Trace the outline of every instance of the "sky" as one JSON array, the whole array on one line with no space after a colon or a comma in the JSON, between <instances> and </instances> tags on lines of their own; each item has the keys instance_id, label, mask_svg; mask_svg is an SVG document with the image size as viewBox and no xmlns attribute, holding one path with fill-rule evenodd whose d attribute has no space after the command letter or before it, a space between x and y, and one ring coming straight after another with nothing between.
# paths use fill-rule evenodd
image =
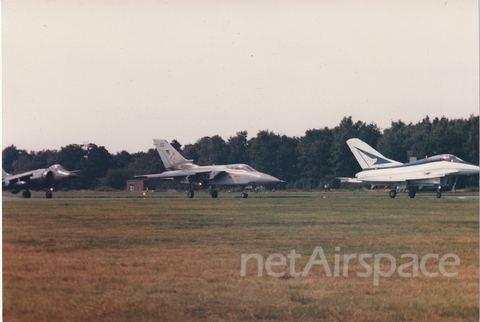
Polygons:
<instances>
[{"instance_id":1,"label":"sky","mask_svg":"<svg viewBox=\"0 0 480 322\"><path fill-rule=\"evenodd\" d=\"M344 116L386 129L395 121L418 123L425 117L468 118L479 113L479 30L477 1L467 0L415 1L411 0L385 1L333 0L303 1L219 1L124 1L94 0L17 1L3 0L2 8L2 148L12 145L28 151L58 150L67 145L93 143L115 153L124 150L133 153L153 148L152 138L175 139L183 145L194 143L201 137L219 135L225 140L244 130L253 138L261 129L300 138L307 130L338 126Z\"/></svg>"}]
</instances>

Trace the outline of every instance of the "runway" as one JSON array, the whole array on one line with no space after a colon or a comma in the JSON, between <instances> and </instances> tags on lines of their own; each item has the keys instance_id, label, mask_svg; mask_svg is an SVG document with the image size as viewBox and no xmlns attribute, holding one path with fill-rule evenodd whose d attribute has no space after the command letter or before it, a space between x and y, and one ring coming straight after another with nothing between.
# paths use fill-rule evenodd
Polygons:
<instances>
[{"instance_id":1,"label":"runway","mask_svg":"<svg viewBox=\"0 0 480 322\"><path fill-rule=\"evenodd\" d=\"M183 200L188 200L187 196L184 198L177 196L147 197L135 196L130 197L79 197L75 198L67 197L54 197L50 199L44 198L38 198L34 197L30 198L12 197L2 197L2 202L13 202L18 201L27 202L46 201L44 202L67 201L78 201L107 200L137 200L141 199L148 200L176 199ZM273 195L265 196L266 195L249 197L251 198L289 198L293 199L304 198L312 198L351 199L390 199L388 195L384 196L380 195L367 195L369 194L355 195L347 194L344 196L338 195L340 194L330 195L326 194L322 196L320 195L304 196L306 195L297 196L293 195L283 196L278 196ZM478 195L444 195L438 200L466 200L479 199ZM437 199L435 195L422 194L423 195L418 195L413 199ZM405 196L401 195L397 195L396 199L410 199L406 193ZM229 198L227 199L242 199L239 197ZM204 199L204 197L197 198L195 199ZM208 197L206 198L210 199L212 198Z\"/></svg>"}]
</instances>

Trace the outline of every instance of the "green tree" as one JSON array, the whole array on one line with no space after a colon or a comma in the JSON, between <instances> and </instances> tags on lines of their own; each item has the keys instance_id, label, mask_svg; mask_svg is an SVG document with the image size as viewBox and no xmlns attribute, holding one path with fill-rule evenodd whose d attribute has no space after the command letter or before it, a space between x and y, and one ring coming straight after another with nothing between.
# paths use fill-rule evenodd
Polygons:
<instances>
[{"instance_id":1,"label":"green tree","mask_svg":"<svg viewBox=\"0 0 480 322\"><path fill-rule=\"evenodd\" d=\"M197 151L198 157L197 163L200 165L227 164L228 154L228 148L225 142L220 136L216 135L212 137L205 137L198 140L195 144L195 150Z\"/></svg>"},{"instance_id":2,"label":"green tree","mask_svg":"<svg viewBox=\"0 0 480 322\"><path fill-rule=\"evenodd\" d=\"M38 169L45 168L54 164L55 162L56 151L47 150L43 150L38 152L32 151L29 153L21 153L18 158L14 161L13 165L16 173L29 171Z\"/></svg>"},{"instance_id":3,"label":"green tree","mask_svg":"<svg viewBox=\"0 0 480 322\"><path fill-rule=\"evenodd\" d=\"M281 136L267 130L258 132L257 137L253 138L248 141L248 154L250 161L250 165L257 170L287 181L292 181L297 179L298 173L297 163L298 157L298 138L290 138L285 135Z\"/></svg>"},{"instance_id":4,"label":"green tree","mask_svg":"<svg viewBox=\"0 0 480 322\"><path fill-rule=\"evenodd\" d=\"M299 155L298 160L298 166L300 173L300 177L303 181L302 188L312 188L314 189L323 184L331 184L334 182L331 182L333 173L332 169L333 165L332 163L331 152L334 136L334 132L326 127L323 129L314 129L306 131L305 135L300 140L298 150Z\"/></svg>"},{"instance_id":5,"label":"green tree","mask_svg":"<svg viewBox=\"0 0 480 322\"><path fill-rule=\"evenodd\" d=\"M3 149L2 154L2 166L5 171L9 173L11 173L15 171L13 164L19 157L22 154L26 154L26 151L22 150L18 150L15 145L11 145Z\"/></svg>"},{"instance_id":6,"label":"green tree","mask_svg":"<svg viewBox=\"0 0 480 322\"><path fill-rule=\"evenodd\" d=\"M108 169L112 168L114 164L112 155L102 146L98 146L94 144L88 144L87 149L87 153L85 157L82 161L83 166L82 173L82 177L85 179L86 187L91 189L100 184L100 179L106 175Z\"/></svg>"},{"instance_id":7,"label":"green tree","mask_svg":"<svg viewBox=\"0 0 480 322\"><path fill-rule=\"evenodd\" d=\"M124 150L120 152L119 152L113 156L113 167L117 169L120 169L128 167L128 166L133 160L133 156L128 152Z\"/></svg>"},{"instance_id":8,"label":"green tree","mask_svg":"<svg viewBox=\"0 0 480 322\"><path fill-rule=\"evenodd\" d=\"M467 161L477 165L479 164L479 116L471 116L467 122L466 132L464 135L466 139L462 146L463 152L464 150L465 161Z\"/></svg>"},{"instance_id":9,"label":"green tree","mask_svg":"<svg viewBox=\"0 0 480 322\"><path fill-rule=\"evenodd\" d=\"M400 120L397 122L392 121L390 129L385 129L383 137L379 141L377 147L378 151L388 158L401 162L408 162L408 157L413 155L411 151L412 147L408 143L411 136L411 127L406 125L405 123Z\"/></svg>"},{"instance_id":10,"label":"green tree","mask_svg":"<svg viewBox=\"0 0 480 322\"><path fill-rule=\"evenodd\" d=\"M146 152L139 152L132 155L132 162L128 164L128 169L135 175L139 175L160 173L166 170L160 157L155 149L151 148Z\"/></svg>"},{"instance_id":11,"label":"green tree","mask_svg":"<svg viewBox=\"0 0 480 322\"><path fill-rule=\"evenodd\" d=\"M74 144L70 144L60 149L56 156L56 162L62 165L65 169L72 170L81 170L79 167L81 162L86 156L86 151L83 147L83 145Z\"/></svg>"},{"instance_id":12,"label":"green tree","mask_svg":"<svg viewBox=\"0 0 480 322\"><path fill-rule=\"evenodd\" d=\"M248 146L247 131L240 131L242 132L237 132L235 137L230 137L227 141L228 151L229 153L227 159L227 163L231 164L238 163L242 163L247 164L249 163L248 152Z\"/></svg>"},{"instance_id":13,"label":"green tree","mask_svg":"<svg viewBox=\"0 0 480 322\"><path fill-rule=\"evenodd\" d=\"M133 177L133 173L131 170L123 169L108 169L106 175L102 180L102 184L118 190L122 190L126 188L126 182L129 178Z\"/></svg>"},{"instance_id":14,"label":"green tree","mask_svg":"<svg viewBox=\"0 0 480 322\"><path fill-rule=\"evenodd\" d=\"M178 141L174 139L174 141L173 139L170 143L172 147L176 149L176 150L180 152L181 150L181 146L182 146Z\"/></svg>"}]
</instances>

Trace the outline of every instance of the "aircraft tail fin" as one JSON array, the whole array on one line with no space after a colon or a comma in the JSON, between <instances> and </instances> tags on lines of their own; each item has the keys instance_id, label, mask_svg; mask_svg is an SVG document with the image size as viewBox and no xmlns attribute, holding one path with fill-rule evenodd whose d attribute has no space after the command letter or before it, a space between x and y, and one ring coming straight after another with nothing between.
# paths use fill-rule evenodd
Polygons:
<instances>
[{"instance_id":1,"label":"aircraft tail fin","mask_svg":"<svg viewBox=\"0 0 480 322\"><path fill-rule=\"evenodd\" d=\"M193 160L188 160L183 157L179 152L164 139L153 139L156 148L166 169L169 170L177 170L183 168L182 165L193 165Z\"/></svg>"},{"instance_id":2,"label":"aircraft tail fin","mask_svg":"<svg viewBox=\"0 0 480 322\"><path fill-rule=\"evenodd\" d=\"M401 165L402 163L387 158L366 143L357 138L353 138L346 141L349 147L362 169L377 168L387 167L395 165Z\"/></svg>"}]
</instances>

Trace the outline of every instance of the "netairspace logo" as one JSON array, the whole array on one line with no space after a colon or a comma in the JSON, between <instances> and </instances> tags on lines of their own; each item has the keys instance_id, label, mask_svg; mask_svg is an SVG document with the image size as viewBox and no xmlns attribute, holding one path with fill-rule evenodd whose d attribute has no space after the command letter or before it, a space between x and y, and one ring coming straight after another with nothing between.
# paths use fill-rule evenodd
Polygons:
<instances>
[{"instance_id":1,"label":"netairspace logo","mask_svg":"<svg viewBox=\"0 0 480 322\"><path fill-rule=\"evenodd\" d=\"M427 270L427 261L436 262L439 258L439 254L427 254L420 258L415 254L402 254L399 259L408 260L397 267L397 259L392 255L387 253L373 254L369 253L359 254L343 254L343 260L341 261L341 254L334 254L333 276L328 262L321 246L317 246L311 255L307 264L302 272L296 272L296 259L301 258L301 254L297 254L294 249L286 256L279 254L272 254L268 256L264 263L263 257L259 254L241 254L241 271L240 275L243 277L247 276L247 261L252 260L257 266L257 276L262 276L264 269L269 276L276 277L284 277L288 257L289 263L288 265L290 276L296 278L303 277L307 277L313 266L318 265L322 267L327 277L349 276L349 264L356 262L364 268L364 271L355 272L357 277L369 277L373 274L373 285L378 287L380 277L388 278L396 272L402 277L417 277L420 271L424 276L431 277L437 277L439 272L446 277L453 277L458 276L458 272L447 272L445 267L450 266L460 266L460 258L454 254L446 254L440 257L438 264L438 271ZM271 267L284 267L283 271L279 272L275 272ZM335 247L336 252L340 252L340 247ZM367 261L373 261L373 268Z\"/></svg>"}]
</instances>

